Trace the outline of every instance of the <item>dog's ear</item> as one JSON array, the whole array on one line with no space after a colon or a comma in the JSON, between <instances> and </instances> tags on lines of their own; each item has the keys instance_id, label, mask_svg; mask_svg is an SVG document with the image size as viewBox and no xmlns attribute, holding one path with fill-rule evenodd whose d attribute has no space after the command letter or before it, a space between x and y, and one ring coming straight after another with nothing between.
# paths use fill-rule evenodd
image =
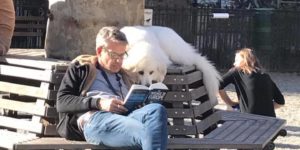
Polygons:
<instances>
[{"instance_id":1,"label":"dog's ear","mask_svg":"<svg viewBox=\"0 0 300 150\"><path fill-rule=\"evenodd\" d=\"M159 65L157 68L158 74L157 72L158 76L157 78L159 78L159 82L162 82L164 79L167 73L167 65Z\"/></svg>"}]
</instances>

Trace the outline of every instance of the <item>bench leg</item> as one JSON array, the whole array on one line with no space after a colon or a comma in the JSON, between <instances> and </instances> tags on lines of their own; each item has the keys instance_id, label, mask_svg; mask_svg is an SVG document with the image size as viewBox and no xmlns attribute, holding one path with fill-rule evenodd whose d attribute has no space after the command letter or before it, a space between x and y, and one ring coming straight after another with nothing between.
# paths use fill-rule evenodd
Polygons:
<instances>
[{"instance_id":1,"label":"bench leg","mask_svg":"<svg viewBox=\"0 0 300 150\"><path fill-rule=\"evenodd\" d=\"M269 142L263 149L264 150L274 150L275 148L275 143L274 145L273 141Z\"/></svg>"},{"instance_id":2,"label":"bench leg","mask_svg":"<svg viewBox=\"0 0 300 150\"><path fill-rule=\"evenodd\" d=\"M275 139L279 136L286 136L287 135L287 131L284 129L282 129L276 134L277 135L273 137L271 141L275 141Z\"/></svg>"}]
</instances>

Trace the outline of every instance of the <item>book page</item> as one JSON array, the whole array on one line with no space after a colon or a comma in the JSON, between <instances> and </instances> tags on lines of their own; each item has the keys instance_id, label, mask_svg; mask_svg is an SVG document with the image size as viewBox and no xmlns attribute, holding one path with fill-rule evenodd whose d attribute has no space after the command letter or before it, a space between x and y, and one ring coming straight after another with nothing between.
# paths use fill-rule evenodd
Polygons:
<instances>
[{"instance_id":1,"label":"book page","mask_svg":"<svg viewBox=\"0 0 300 150\"><path fill-rule=\"evenodd\" d=\"M163 83L159 82L157 83L151 84L149 88L149 90L156 89L161 89L168 90L168 87Z\"/></svg>"},{"instance_id":2,"label":"book page","mask_svg":"<svg viewBox=\"0 0 300 150\"><path fill-rule=\"evenodd\" d=\"M147 99L149 92L149 88L143 85L139 85L133 84L135 85L132 85L129 91L124 100L125 105L124 105L128 110L128 112L130 112L134 110L138 105L143 105L143 104L146 98Z\"/></svg>"},{"instance_id":3,"label":"book page","mask_svg":"<svg viewBox=\"0 0 300 150\"><path fill-rule=\"evenodd\" d=\"M168 90L168 88L165 84L158 82L160 83L157 83L150 85L149 90L150 88L150 92L146 103L151 103L155 102L157 103L161 103L164 98L165 97Z\"/></svg>"}]
</instances>

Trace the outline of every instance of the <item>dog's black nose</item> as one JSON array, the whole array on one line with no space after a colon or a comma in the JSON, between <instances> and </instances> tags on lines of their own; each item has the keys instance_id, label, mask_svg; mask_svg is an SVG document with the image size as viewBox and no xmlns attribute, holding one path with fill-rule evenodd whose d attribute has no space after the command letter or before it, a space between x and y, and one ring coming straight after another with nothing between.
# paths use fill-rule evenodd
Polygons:
<instances>
[{"instance_id":1,"label":"dog's black nose","mask_svg":"<svg viewBox=\"0 0 300 150\"><path fill-rule=\"evenodd\" d=\"M152 84L155 83L159 82L156 80L152 80Z\"/></svg>"},{"instance_id":2,"label":"dog's black nose","mask_svg":"<svg viewBox=\"0 0 300 150\"><path fill-rule=\"evenodd\" d=\"M146 83L145 86L149 87L151 85L148 83Z\"/></svg>"}]
</instances>

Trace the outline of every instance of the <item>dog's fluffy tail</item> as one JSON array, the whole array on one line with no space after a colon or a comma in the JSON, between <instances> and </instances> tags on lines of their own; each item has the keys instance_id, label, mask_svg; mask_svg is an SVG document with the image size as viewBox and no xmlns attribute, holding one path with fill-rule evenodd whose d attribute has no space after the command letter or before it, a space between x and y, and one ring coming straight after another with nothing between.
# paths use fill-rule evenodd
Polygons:
<instances>
[{"instance_id":1,"label":"dog's fluffy tail","mask_svg":"<svg viewBox=\"0 0 300 150\"><path fill-rule=\"evenodd\" d=\"M190 59L194 61L195 61L194 64L198 70L199 69L203 74L203 82L205 86L208 93L209 98L212 104L214 105L218 103L217 98L217 94L219 90L219 83L221 79L221 77L219 73L210 61L206 59L206 57L196 54L195 56L194 54L194 59Z\"/></svg>"},{"instance_id":2,"label":"dog's fluffy tail","mask_svg":"<svg viewBox=\"0 0 300 150\"><path fill-rule=\"evenodd\" d=\"M219 88L219 82L221 79L221 77L219 73L213 65L205 56L201 56L201 54L197 53L197 50L192 46L183 40L175 31L170 28L164 27L152 27L151 29L156 35L159 40L160 44L162 48L167 54L172 61L179 64L190 65L196 65L197 69L199 69L203 74L203 81L205 86L208 93L209 98L212 103L213 104L217 104L217 95Z\"/></svg>"}]
</instances>

